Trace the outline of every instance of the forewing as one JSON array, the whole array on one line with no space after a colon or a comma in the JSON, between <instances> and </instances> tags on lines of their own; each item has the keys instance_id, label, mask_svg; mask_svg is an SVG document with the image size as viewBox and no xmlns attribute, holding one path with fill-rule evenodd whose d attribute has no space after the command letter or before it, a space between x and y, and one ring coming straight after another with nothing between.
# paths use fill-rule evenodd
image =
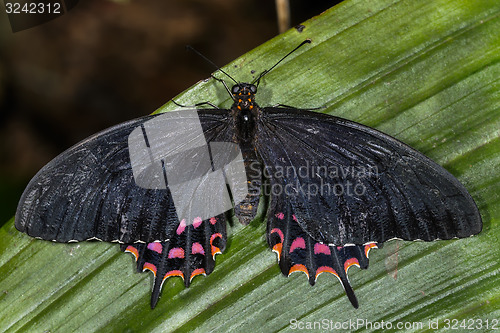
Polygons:
<instances>
[{"instance_id":1,"label":"forewing","mask_svg":"<svg viewBox=\"0 0 500 333\"><path fill-rule=\"evenodd\" d=\"M389 136L373 129L344 119L304 110L284 108L264 108L258 122L256 148L265 165L265 173L270 180L270 192L273 196L283 191L290 202L299 224L313 239L331 245L378 243L394 238L409 240L430 240L469 236L481 232L482 224L478 210L472 198L458 180L443 168L412 148Z\"/></svg>"},{"instance_id":2,"label":"forewing","mask_svg":"<svg viewBox=\"0 0 500 333\"><path fill-rule=\"evenodd\" d=\"M208 110L190 110L177 112L185 118L198 118L202 128L202 133L191 133L181 126L169 131L163 130L161 122L150 122L165 114L148 116L124 123L103 131L77 144L61 154L41 169L28 185L20 200L16 214L16 228L34 237L61 242L95 239L125 243L164 241L174 234L179 225L179 221L168 182L164 181L163 186L138 186L133 174L129 144L129 137L132 132L143 130L146 122L157 135L146 144L165 154L177 151L182 151L182 147L169 145L167 138L172 135L185 135L185 143L198 140L230 142L234 139L228 110Z\"/></svg>"}]
</instances>

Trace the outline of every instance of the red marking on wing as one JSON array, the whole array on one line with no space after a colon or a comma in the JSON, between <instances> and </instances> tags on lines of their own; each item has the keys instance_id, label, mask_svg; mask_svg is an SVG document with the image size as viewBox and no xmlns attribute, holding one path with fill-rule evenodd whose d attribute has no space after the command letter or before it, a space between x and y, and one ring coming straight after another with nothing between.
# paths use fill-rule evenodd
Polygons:
<instances>
[{"instance_id":1,"label":"red marking on wing","mask_svg":"<svg viewBox=\"0 0 500 333\"><path fill-rule=\"evenodd\" d=\"M277 233L280 238L281 241L273 246L272 251L276 252L278 256L278 260L279 262L281 258L282 246L282 245L284 238L283 232L278 228L275 228L271 230L270 234Z\"/></svg>"},{"instance_id":2,"label":"red marking on wing","mask_svg":"<svg viewBox=\"0 0 500 333\"><path fill-rule=\"evenodd\" d=\"M125 252L128 252L134 255L135 259L135 261L137 261L139 257L138 250L134 246L130 245L126 248Z\"/></svg>"},{"instance_id":3,"label":"red marking on wing","mask_svg":"<svg viewBox=\"0 0 500 333\"><path fill-rule=\"evenodd\" d=\"M163 281L168 278L174 276L179 276L184 279L184 274L179 270L174 270L167 272L163 278Z\"/></svg>"},{"instance_id":4,"label":"red marking on wing","mask_svg":"<svg viewBox=\"0 0 500 333\"><path fill-rule=\"evenodd\" d=\"M297 271L304 272L309 278L309 274L307 269L306 266L305 266L301 264L294 264L290 269L288 275L292 274L290 273L299 272Z\"/></svg>"},{"instance_id":5,"label":"red marking on wing","mask_svg":"<svg viewBox=\"0 0 500 333\"><path fill-rule=\"evenodd\" d=\"M214 233L216 234L212 234L212 236L210 238L210 242L212 254L212 257L216 258L215 257L216 254L220 254L221 252L219 248L213 245L213 241L218 237L222 239L222 235L219 233Z\"/></svg>"},{"instance_id":6,"label":"red marking on wing","mask_svg":"<svg viewBox=\"0 0 500 333\"><path fill-rule=\"evenodd\" d=\"M199 227L202 223L202 221L201 217L196 217L193 221L193 226L195 229Z\"/></svg>"},{"instance_id":7,"label":"red marking on wing","mask_svg":"<svg viewBox=\"0 0 500 333\"><path fill-rule=\"evenodd\" d=\"M185 220L183 218L180 223L176 231L177 234L179 235L185 230L186 226Z\"/></svg>"},{"instance_id":8,"label":"red marking on wing","mask_svg":"<svg viewBox=\"0 0 500 333\"><path fill-rule=\"evenodd\" d=\"M275 215L278 219L283 220L284 218L284 214L285 213L282 212L278 213Z\"/></svg>"},{"instance_id":9,"label":"red marking on wing","mask_svg":"<svg viewBox=\"0 0 500 333\"><path fill-rule=\"evenodd\" d=\"M190 281L197 275L203 274L204 276L205 274L205 270L202 268L198 268L196 269L192 272L192 273L190 277Z\"/></svg>"},{"instance_id":10,"label":"red marking on wing","mask_svg":"<svg viewBox=\"0 0 500 333\"><path fill-rule=\"evenodd\" d=\"M200 254L205 255L205 252L202 245L200 243L196 242L197 243L193 243L192 246L191 253L194 254Z\"/></svg>"},{"instance_id":11,"label":"red marking on wing","mask_svg":"<svg viewBox=\"0 0 500 333\"><path fill-rule=\"evenodd\" d=\"M282 231L278 228L273 228L275 229L272 229L270 233L272 234L273 233L278 233L279 236L281 240L281 244L284 240L284 236Z\"/></svg>"},{"instance_id":12,"label":"red marking on wing","mask_svg":"<svg viewBox=\"0 0 500 333\"><path fill-rule=\"evenodd\" d=\"M152 271L156 278L156 273L157 269L155 265L148 262L146 262L143 267L143 271L147 270Z\"/></svg>"},{"instance_id":13,"label":"red marking on wing","mask_svg":"<svg viewBox=\"0 0 500 333\"><path fill-rule=\"evenodd\" d=\"M316 243L314 246L314 254L320 254L331 255L331 252L329 247L328 246L328 245L320 243Z\"/></svg>"},{"instance_id":14,"label":"red marking on wing","mask_svg":"<svg viewBox=\"0 0 500 333\"><path fill-rule=\"evenodd\" d=\"M372 248L378 248L377 244L375 243L368 243L370 244L366 244L364 248L365 254L366 257L368 258L369 253Z\"/></svg>"},{"instance_id":15,"label":"red marking on wing","mask_svg":"<svg viewBox=\"0 0 500 333\"><path fill-rule=\"evenodd\" d=\"M170 249L168 256L169 259L178 258L184 258L185 256L185 254L184 249L180 248L174 248Z\"/></svg>"},{"instance_id":16,"label":"red marking on wing","mask_svg":"<svg viewBox=\"0 0 500 333\"><path fill-rule=\"evenodd\" d=\"M152 242L147 245L147 248L151 250L160 254L162 253L162 250L163 248L160 242Z\"/></svg>"},{"instance_id":17,"label":"red marking on wing","mask_svg":"<svg viewBox=\"0 0 500 333\"><path fill-rule=\"evenodd\" d=\"M289 252L291 253L296 249L306 249L305 242L304 238L300 237L299 237L295 239L294 240L291 245L290 248Z\"/></svg>"},{"instance_id":18,"label":"red marking on wing","mask_svg":"<svg viewBox=\"0 0 500 333\"><path fill-rule=\"evenodd\" d=\"M217 219L215 217L211 217L213 218L209 218L211 219L209 220L212 225L215 225L217 223Z\"/></svg>"},{"instance_id":19,"label":"red marking on wing","mask_svg":"<svg viewBox=\"0 0 500 333\"><path fill-rule=\"evenodd\" d=\"M277 244L273 246L272 251L276 252L278 256L278 260L279 262L281 258L282 244L283 243L277 243Z\"/></svg>"},{"instance_id":20,"label":"red marking on wing","mask_svg":"<svg viewBox=\"0 0 500 333\"><path fill-rule=\"evenodd\" d=\"M347 260L346 260L344 264L344 269L346 273L350 267L354 265L358 267L360 266L357 258L351 258Z\"/></svg>"},{"instance_id":21,"label":"red marking on wing","mask_svg":"<svg viewBox=\"0 0 500 333\"><path fill-rule=\"evenodd\" d=\"M338 278L340 278L339 277L337 273L332 267L326 266L322 266L317 268L315 276L315 279L317 279L319 275L325 272L330 273L334 275Z\"/></svg>"},{"instance_id":22,"label":"red marking on wing","mask_svg":"<svg viewBox=\"0 0 500 333\"><path fill-rule=\"evenodd\" d=\"M292 216L292 218L295 222L299 222L298 221L296 217L294 213Z\"/></svg>"}]
</instances>

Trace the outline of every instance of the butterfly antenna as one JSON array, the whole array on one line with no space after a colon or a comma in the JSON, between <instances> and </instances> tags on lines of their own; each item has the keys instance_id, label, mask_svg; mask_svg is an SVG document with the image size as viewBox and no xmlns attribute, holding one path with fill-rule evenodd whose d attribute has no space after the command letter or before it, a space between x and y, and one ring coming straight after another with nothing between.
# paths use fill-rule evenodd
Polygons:
<instances>
[{"instance_id":1,"label":"butterfly antenna","mask_svg":"<svg viewBox=\"0 0 500 333\"><path fill-rule=\"evenodd\" d=\"M193 52L202 58L207 62L224 74L237 84L239 83L232 77L227 73L224 71L212 61L201 53L188 44L185 48Z\"/></svg>"},{"instance_id":2,"label":"butterfly antenna","mask_svg":"<svg viewBox=\"0 0 500 333\"><path fill-rule=\"evenodd\" d=\"M264 71L251 83L257 86L258 86L262 77L268 73L284 60L286 58L297 50L301 47L306 44L311 43L311 39L307 39L305 40L295 48L279 60L277 63L267 70Z\"/></svg>"}]
</instances>

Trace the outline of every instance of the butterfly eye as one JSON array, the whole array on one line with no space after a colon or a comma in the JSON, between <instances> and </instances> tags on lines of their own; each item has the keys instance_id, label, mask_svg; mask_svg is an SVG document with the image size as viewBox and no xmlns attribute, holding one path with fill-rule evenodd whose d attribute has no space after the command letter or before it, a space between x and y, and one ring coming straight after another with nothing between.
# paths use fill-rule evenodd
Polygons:
<instances>
[{"instance_id":1,"label":"butterfly eye","mask_svg":"<svg viewBox=\"0 0 500 333\"><path fill-rule=\"evenodd\" d=\"M257 87L254 85L250 85L250 89L253 94L255 94L257 91Z\"/></svg>"},{"instance_id":2,"label":"butterfly eye","mask_svg":"<svg viewBox=\"0 0 500 333\"><path fill-rule=\"evenodd\" d=\"M239 92L240 90L240 86L238 85L234 85L232 88L232 93L235 94Z\"/></svg>"}]
</instances>

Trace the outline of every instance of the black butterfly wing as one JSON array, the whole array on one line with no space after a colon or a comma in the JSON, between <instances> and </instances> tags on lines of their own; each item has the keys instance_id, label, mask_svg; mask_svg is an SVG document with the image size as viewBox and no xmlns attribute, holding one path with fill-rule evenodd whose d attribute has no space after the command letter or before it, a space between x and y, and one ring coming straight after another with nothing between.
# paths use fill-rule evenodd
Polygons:
<instances>
[{"instance_id":1,"label":"black butterfly wing","mask_svg":"<svg viewBox=\"0 0 500 333\"><path fill-rule=\"evenodd\" d=\"M469 236L480 232L482 228L481 218L475 203L461 183L443 168L412 148L391 137L373 129L347 120L318 113L296 109L282 108L263 108L257 127L256 148L266 168L265 172L270 179L270 191L272 198L280 191L284 192L302 229L315 240L329 245L362 244L373 242L381 243L392 238L427 241Z\"/></svg>"},{"instance_id":2,"label":"black butterfly wing","mask_svg":"<svg viewBox=\"0 0 500 333\"><path fill-rule=\"evenodd\" d=\"M357 308L358 302L348 278L348 270L353 265L364 269L368 269L368 254L370 249L378 247L376 243L370 243L363 245L339 246L328 245L315 240L303 230L299 224L290 202L283 192L273 194L267 216L267 241L272 250L278 254L279 267L286 277L295 272L303 272L308 276L310 285L314 285L319 275L323 273L329 273L334 275L338 278L346 293L352 305Z\"/></svg>"},{"instance_id":3,"label":"black butterfly wing","mask_svg":"<svg viewBox=\"0 0 500 333\"><path fill-rule=\"evenodd\" d=\"M213 271L215 264L215 255L223 252L226 244L226 222L225 215L222 214L203 221L200 220L190 225L180 224L176 230L175 235L166 241L147 243L121 244L121 250L133 254L137 264L137 271L142 272L148 270L153 272L155 278L151 298L151 307L154 308L158 300L164 282L168 277L178 276L183 278L186 288L190 285L191 280L197 275L208 275Z\"/></svg>"},{"instance_id":4,"label":"black butterfly wing","mask_svg":"<svg viewBox=\"0 0 500 333\"><path fill-rule=\"evenodd\" d=\"M124 243L164 241L171 238L179 226L179 222L168 185L164 188L153 189L136 186L132 169L129 148L129 135L149 121L161 116L160 114L142 118L124 123L103 131L77 144L57 157L40 170L28 185L20 200L16 214L15 223L17 229L38 238L60 242L78 241L94 239ZM198 140L231 142L233 138L233 128L228 110L209 110L182 111L183 117L199 119L203 130L201 139L199 133L190 133L180 126L178 131L185 131L185 141ZM166 153L179 147L169 147L166 143L165 137L172 134L167 131L162 132L162 122L151 125L153 130L158 130L159 136L148 144Z\"/></svg>"}]
</instances>

